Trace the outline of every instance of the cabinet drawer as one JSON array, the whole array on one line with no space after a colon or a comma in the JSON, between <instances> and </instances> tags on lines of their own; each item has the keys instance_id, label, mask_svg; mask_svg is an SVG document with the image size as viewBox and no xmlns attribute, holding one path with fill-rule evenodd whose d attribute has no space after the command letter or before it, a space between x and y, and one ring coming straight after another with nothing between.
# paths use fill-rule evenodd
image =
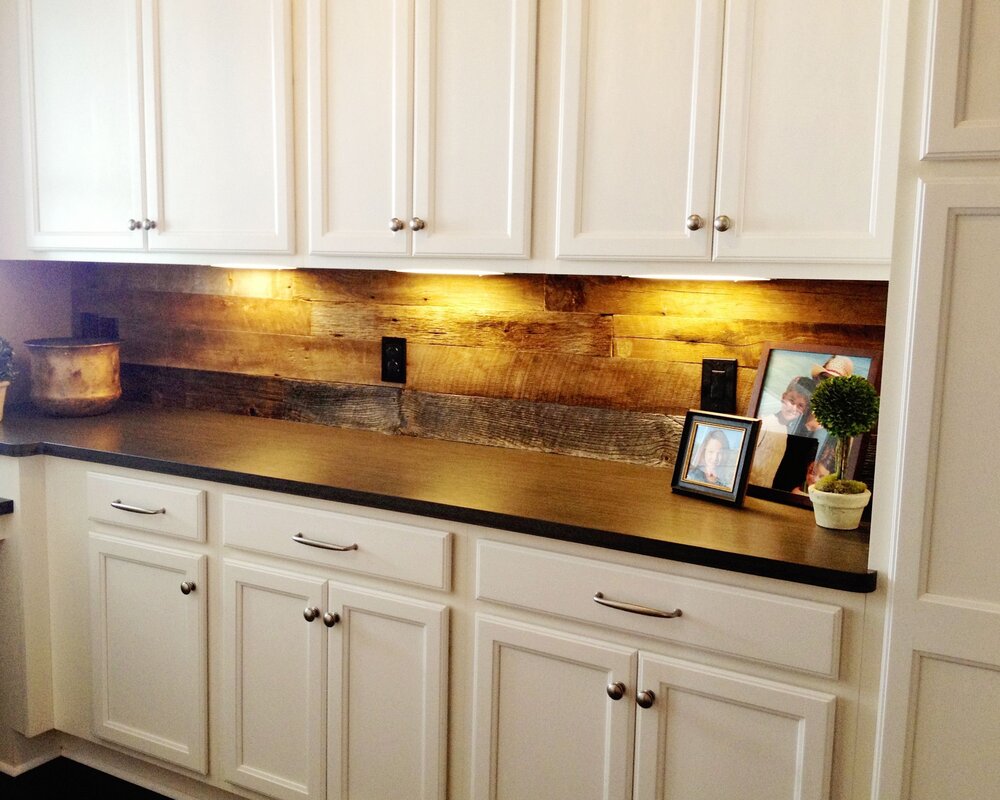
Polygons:
<instances>
[{"instance_id":1,"label":"cabinet drawer","mask_svg":"<svg viewBox=\"0 0 1000 800\"><path fill-rule=\"evenodd\" d=\"M446 532L281 503L228 495L223 498L224 542L228 546L276 555L336 568L438 589L449 589L451 576L451 535Z\"/></svg>"},{"instance_id":2,"label":"cabinet drawer","mask_svg":"<svg viewBox=\"0 0 1000 800\"><path fill-rule=\"evenodd\" d=\"M91 520L142 530L193 541L205 541L206 535L205 491L91 472L87 474L87 491L88 515Z\"/></svg>"},{"instance_id":3,"label":"cabinet drawer","mask_svg":"<svg viewBox=\"0 0 1000 800\"><path fill-rule=\"evenodd\" d=\"M683 644L832 677L838 676L842 615L840 607L685 578L490 541L480 541L478 552L477 598L597 624ZM681 615L671 618L652 617L600 605L593 598L600 592L605 600L667 611L681 610Z\"/></svg>"}]
</instances>

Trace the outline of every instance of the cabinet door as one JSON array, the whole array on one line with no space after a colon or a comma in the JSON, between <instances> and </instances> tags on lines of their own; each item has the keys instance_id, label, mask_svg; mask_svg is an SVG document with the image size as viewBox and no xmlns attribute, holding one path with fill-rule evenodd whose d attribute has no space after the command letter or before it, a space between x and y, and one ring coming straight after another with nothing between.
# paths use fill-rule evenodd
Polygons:
<instances>
[{"instance_id":1,"label":"cabinet door","mask_svg":"<svg viewBox=\"0 0 1000 800\"><path fill-rule=\"evenodd\" d=\"M392 230L392 219L410 220L412 97L412 0L380 0L358 4L349 0L310 0L308 10L309 246L310 253L329 254L406 255L409 250L408 229Z\"/></svg>"},{"instance_id":2,"label":"cabinet door","mask_svg":"<svg viewBox=\"0 0 1000 800\"><path fill-rule=\"evenodd\" d=\"M823 800L828 797L833 743L835 697L665 658L640 655L637 691L653 692L653 705L637 711L635 758L635 800L731 800Z\"/></svg>"},{"instance_id":3,"label":"cabinet door","mask_svg":"<svg viewBox=\"0 0 1000 800\"><path fill-rule=\"evenodd\" d=\"M905 31L905 5L893 0L736 0L727 4L723 93L719 139L719 175L715 215L731 217L731 228L716 235L715 256L720 260L877 261L888 263L891 253L899 127L899 103Z\"/></svg>"},{"instance_id":4,"label":"cabinet door","mask_svg":"<svg viewBox=\"0 0 1000 800\"><path fill-rule=\"evenodd\" d=\"M544 797L548 800L628 800L630 794L634 700L635 650L523 624L480 616L476 622L475 731L472 797L476 800L519 800ZM608 693L609 685L620 682L627 688L622 700L612 700Z\"/></svg>"},{"instance_id":5,"label":"cabinet door","mask_svg":"<svg viewBox=\"0 0 1000 800\"><path fill-rule=\"evenodd\" d=\"M934 9L931 83L925 125L924 156L948 158L1000 157L1000 83L995 79L1000 70L1000 51L995 46L1000 34L1000 4L986 0L936 0Z\"/></svg>"},{"instance_id":6,"label":"cabinet door","mask_svg":"<svg viewBox=\"0 0 1000 800\"><path fill-rule=\"evenodd\" d=\"M157 225L148 233L149 250L172 250L290 252L292 243L291 148L291 0L244 0L237 11L229 0L144 0L144 61L148 215Z\"/></svg>"},{"instance_id":7,"label":"cabinet door","mask_svg":"<svg viewBox=\"0 0 1000 800\"><path fill-rule=\"evenodd\" d=\"M93 667L93 716L95 733L102 738L203 774L207 773L207 684L206 557L91 533L90 538Z\"/></svg>"},{"instance_id":8,"label":"cabinet door","mask_svg":"<svg viewBox=\"0 0 1000 800\"><path fill-rule=\"evenodd\" d=\"M707 260L711 254L722 37L722 0L663 2L644 0L610 3L587 0L567 0L564 4L560 138L559 142L557 256L579 258L660 259L682 258ZM686 219L698 214L705 223L698 231L688 230Z\"/></svg>"},{"instance_id":9,"label":"cabinet door","mask_svg":"<svg viewBox=\"0 0 1000 800\"><path fill-rule=\"evenodd\" d=\"M413 214L426 226L413 234L412 254L423 256L527 256L529 245L536 12L537 0L416 0Z\"/></svg>"},{"instance_id":10,"label":"cabinet door","mask_svg":"<svg viewBox=\"0 0 1000 800\"><path fill-rule=\"evenodd\" d=\"M995 397L1000 390L1000 375L983 367L981 355L1000 347L1000 333L992 322L1000 296L995 267L1000 241L1000 180L944 178L922 186L910 311L899 329L914 332L906 337L900 372L905 377L898 421L902 443L899 460L892 572L894 579L888 602L890 637L883 682L874 796L929 800L942 797L1000 800L997 764L1000 740L1000 540L996 533L1000 516L1000 477L992 465L996 458L993 442L976 420L983 397Z\"/></svg>"},{"instance_id":11,"label":"cabinet door","mask_svg":"<svg viewBox=\"0 0 1000 800\"><path fill-rule=\"evenodd\" d=\"M138 0L97 0L85 3L67 3L62 0L21 0L23 107L27 188L28 246L40 249L142 249L144 242L142 228L129 231L129 220L143 218L142 153L140 146L141 95Z\"/></svg>"},{"instance_id":12,"label":"cabinet door","mask_svg":"<svg viewBox=\"0 0 1000 800\"><path fill-rule=\"evenodd\" d=\"M227 744L223 759L225 780L281 800L321 800L325 795L325 644L327 632L319 613L323 608L325 581L228 561L224 565L223 671L224 694L222 703ZM305 609L318 609L311 622L306 619Z\"/></svg>"},{"instance_id":13,"label":"cabinet door","mask_svg":"<svg viewBox=\"0 0 1000 800\"><path fill-rule=\"evenodd\" d=\"M448 617L444 606L331 583L326 609L340 616L329 632L329 704L328 797L332 800L443 800L446 792Z\"/></svg>"}]
</instances>

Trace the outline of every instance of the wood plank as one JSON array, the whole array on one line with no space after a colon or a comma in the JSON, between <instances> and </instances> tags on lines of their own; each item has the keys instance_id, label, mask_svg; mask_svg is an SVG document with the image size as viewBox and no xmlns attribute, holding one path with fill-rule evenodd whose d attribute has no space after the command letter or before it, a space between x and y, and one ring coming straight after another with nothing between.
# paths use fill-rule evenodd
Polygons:
<instances>
[{"instance_id":1,"label":"wood plank","mask_svg":"<svg viewBox=\"0 0 1000 800\"><path fill-rule=\"evenodd\" d=\"M407 390L402 393L402 433L406 435L494 446L536 450L546 452L671 468L676 458L684 417L525 401L424 393ZM664 479L666 488L670 485L668 474Z\"/></svg>"},{"instance_id":2,"label":"wood plank","mask_svg":"<svg viewBox=\"0 0 1000 800\"><path fill-rule=\"evenodd\" d=\"M602 407L667 414L682 414L700 402L700 365L625 359L601 358L564 354L416 345L409 351L407 388L434 393L469 395L574 405ZM740 407L746 407L752 386L748 383L740 392Z\"/></svg>"},{"instance_id":3,"label":"wood plank","mask_svg":"<svg viewBox=\"0 0 1000 800\"><path fill-rule=\"evenodd\" d=\"M393 387L299 381L267 377L139 365L126 364L121 367L124 399L148 403L161 408L184 408L216 411L247 416L282 419L333 426L396 433L400 426L399 400L400 389Z\"/></svg>"},{"instance_id":4,"label":"wood plank","mask_svg":"<svg viewBox=\"0 0 1000 800\"><path fill-rule=\"evenodd\" d=\"M475 311L508 312L540 312L545 310L544 287L540 276L524 275L433 275L365 270L296 270L291 273L295 297L336 303L364 303L416 306L437 306Z\"/></svg>"},{"instance_id":5,"label":"wood plank","mask_svg":"<svg viewBox=\"0 0 1000 800\"><path fill-rule=\"evenodd\" d=\"M785 322L740 319L718 320L695 317L640 315L613 315L615 337L669 340L684 342L708 342L735 346L758 345L777 342L816 343L824 347L841 347L846 344L882 350L885 326L852 324L848 322L832 323L814 323L809 321Z\"/></svg>"},{"instance_id":6,"label":"wood plank","mask_svg":"<svg viewBox=\"0 0 1000 800\"><path fill-rule=\"evenodd\" d=\"M221 372L343 383L380 384L380 347L378 342L319 338L304 336L243 332L238 333L189 328L178 329L139 324L125 320L121 327L121 357L123 362Z\"/></svg>"},{"instance_id":7,"label":"wood plank","mask_svg":"<svg viewBox=\"0 0 1000 800\"><path fill-rule=\"evenodd\" d=\"M754 282L649 280L600 276L550 276L545 276L545 300L547 310L615 314L675 316L725 320L748 319L784 322L839 323L849 320L855 324L884 326L888 284L882 282L781 280Z\"/></svg>"},{"instance_id":8,"label":"wood plank","mask_svg":"<svg viewBox=\"0 0 1000 800\"><path fill-rule=\"evenodd\" d=\"M593 314L504 312L454 309L446 307L426 307L372 304L331 303L320 301L311 303L313 335L365 340L380 340L382 335L406 337L410 343L454 345L474 347L553 351L598 356L610 356L612 352L612 318Z\"/></svg>"},{"instance_id":9,"label":"wood plank","mask_svg":"<svg viewBox=\"0 0 1000 800\"><path fill-rule=\"evenodd\" d=\"M191 265L161 264L125 264L73 262L72 283L74 289L89 289L99 291L157 291L281 299L293 299L291 276L295 270L226 268Z\"/></svg>"},{"instance_id":10,"label":"wood plank","mask_svg":"<svg viewBox=\"0 0 1000 800\"><path fill-rule=\"evenodd\" d=\"M161 291L144 291L132 290L104 291L88 289L75 289L72 294L74 312L87 312L128 321L133 328L140 324L159 325L166 320L172 328L199 328L215 330L307 335L311 333L311 304L303 300L259 298L228 295L189 294Z\"/></svg>"}]
</instances>

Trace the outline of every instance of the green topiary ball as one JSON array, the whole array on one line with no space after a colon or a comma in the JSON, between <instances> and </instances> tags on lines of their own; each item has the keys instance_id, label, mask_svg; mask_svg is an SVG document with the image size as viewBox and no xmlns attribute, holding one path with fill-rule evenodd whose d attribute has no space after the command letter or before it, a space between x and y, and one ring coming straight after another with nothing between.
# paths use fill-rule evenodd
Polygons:
<instances>
[{"instance_id":1,"label":"green topiary ball","mask_svg":"<svg viewBox=\"0 0 1000 800\"><path fill-rule=\"evenodd\" d=\"M877 421L879 409L879 397L874 387L866 380L860 376L837 376L821 381L814 391L811 402L811 409L817 420L832 436L845 439L860 435L872 429Z\"/></svg>"}]
</instances>

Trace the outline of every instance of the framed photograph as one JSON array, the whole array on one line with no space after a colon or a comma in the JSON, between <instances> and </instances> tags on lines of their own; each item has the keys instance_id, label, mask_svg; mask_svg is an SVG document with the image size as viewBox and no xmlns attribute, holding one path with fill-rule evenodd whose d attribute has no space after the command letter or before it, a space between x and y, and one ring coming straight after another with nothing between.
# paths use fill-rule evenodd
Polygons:
<instances>
[{"instance_id":1,"label":"framed photograph","mask_svg":"<svg viewBox=\"0 0 1000 800\"><path fill-rule=\"evenodd\" d=\"M701 497L738 506L742 504L746 493L750 461L754 450L761 421L756 419L690 409L686 416L671 486L672 491Z\"/></svg>"},{"instance_id":2,"label":"framed photograph","mask_svg":"<svg viewBox=\"0 0 1000 800\"><path fill-rule=\"evenodd\" d=\"M765 344L746 415L761 418L761 426L750 469L748 492L751 496L811 508L807 487L834 470L834 442L810 412L812 392L821 381L836 375L861 375L878 389L880 353L872 349L846 347L832 350L819 345L785 344ZM866 435L855 439L845 469L845 477L852 478L869 439Z\"/></svg>"}]
</instances>

